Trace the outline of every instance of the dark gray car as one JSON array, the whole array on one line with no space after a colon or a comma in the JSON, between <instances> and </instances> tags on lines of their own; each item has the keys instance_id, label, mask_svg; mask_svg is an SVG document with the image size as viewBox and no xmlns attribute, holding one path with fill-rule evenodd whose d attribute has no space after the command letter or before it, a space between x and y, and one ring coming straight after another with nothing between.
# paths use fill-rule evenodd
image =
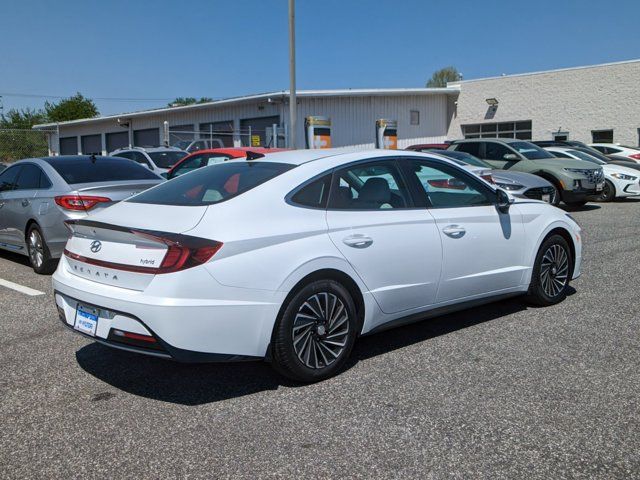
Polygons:
<instances>
[{"instance_id":1,"label":"dark gray car","mask_svg":"<svg viewBox=\"0 0 640 480\"><path fill-rule=\"evenodd\" d=\"M55 260L61 256L68 237L68 230L64 224L64 220L82 218L164 181L161 177L135 162L122 158L91 156L59 156L27 159L16 162L0 173L0 248L27 255L34 270L42 274L52 273L56 264Z\"/></svg>"}]
</instances>

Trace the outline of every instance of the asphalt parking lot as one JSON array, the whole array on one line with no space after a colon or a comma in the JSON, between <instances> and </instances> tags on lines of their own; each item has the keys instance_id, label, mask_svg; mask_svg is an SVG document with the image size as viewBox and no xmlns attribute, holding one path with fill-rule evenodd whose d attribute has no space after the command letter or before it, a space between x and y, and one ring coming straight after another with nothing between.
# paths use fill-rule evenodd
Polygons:
<instances>
[{"instance_id":1,"label":"asphalt parking lot","mask_svg":"<svg viewBox=\"0 0 640 480\"><path fill-rule=\"evenodd\" d=\"M583 276L572 284L575 290L565 302L552 308L529 308L517 298L362 338L346 371L337 377L315 385L295 385L281 379L265 363L183 365L108 349L68 332L58 321L49 278L34 275L23 258L0 252L0 278L45 293L34 297L0 285L0 463L4 478L49 477L265 477L269 476L471 478L640 478L640 348L638 295L640 279L640 201L627 201L610 204L591 204L572 214L585 230Z\"/></svg>"}]
</instances>

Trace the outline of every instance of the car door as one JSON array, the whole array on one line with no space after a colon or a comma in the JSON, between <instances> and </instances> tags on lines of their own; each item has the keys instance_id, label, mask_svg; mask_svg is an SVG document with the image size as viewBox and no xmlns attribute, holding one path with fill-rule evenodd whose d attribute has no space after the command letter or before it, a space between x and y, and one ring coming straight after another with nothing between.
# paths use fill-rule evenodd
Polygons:
<instances>
[{"instance_id":1,"label":"car door","mask_svg":"<svg viewBox=\"0 0 640 480\"><path fill-rule=\"evenodd\" d=\"M22 163L18 174L15 188L13 190L6 192L3 209L7 224L6 229L6 242L17 247L23 247L25 244L25 228L28 221L31 217L32 206L32 202L38 191L41 172L40 168L36 165L28 163Z\"/></svg>"},{"instance_id":2,"label":"car door","mask_svg":"<svg viewBox=\"0 0 640 480\"><path fill-rule=\"evenodd\" d=\"M334 172L327 214L329 236L337 248L356 271L375 299L383 312L390 314L423 307L434 303L440 274L442 250L439 235L434 219L421 208L416 209L395 159L361 161Z\"/></svg>"},{"instance_id":3,"label":"car door","mask_svg":"<svg viewBox=\"0 0 640 480\"><path fill-rule=\"evenodd\" d=\"M13 201L12 192L17 186L17 180L21 165L15 165L4 170L0 175L0 243L5 244L9 243L10 235L10 206Z\"/></svg>"},{"instance_id":4,"label":"car door","mask_svg":"<svg viewBox=\"0 0 640 480\"><path fill-rule=\"evenodd\" d=\"M453 301L497 292L519 286L528 267L524 265L524 226L521 216L513 206L508 213L500 213L495 206L495 192L479 179L461 169L437 160L407 159L403 161L403 167L423 198L429 214L434 218L441 237L443 253L440 283L436 298L437 303Z\"/></svg>"}]
</instances>

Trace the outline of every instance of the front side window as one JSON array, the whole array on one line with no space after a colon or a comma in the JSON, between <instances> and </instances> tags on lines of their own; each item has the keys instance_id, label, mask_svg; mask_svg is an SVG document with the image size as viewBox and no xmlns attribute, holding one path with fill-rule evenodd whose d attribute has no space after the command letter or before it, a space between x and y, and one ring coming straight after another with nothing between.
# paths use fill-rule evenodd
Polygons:
<instances>
[{"instance_id":1,"label":"front side window","mask_svg":"<svg viewBox=\"0 0 640 480\"><path fill-rule=\"evenodd\" d=\"M488 160L505 160L504 156L513 152L503 145L503 144L491 142L487 142L485 145L485 153L484 158Z\"/></svg>"},{"instance_id":2,"label":"front side window","mask_svg":"<svg viewBox=\"0 0 640 480\"><path fill-rule=\"evenodd\" d=\"M197 206L210 205L224 201L246 192L267 181L291 169L294 165L272 162L235 162L225 163L206 168L200 169L192 174L181 176L150 190L145 191L131 198L127 202L163 205L190 206Z\"/></svg>"},{"instance_id":3,"label":"front side window","mask_svg":"<svg viewBox=\"0 0 640 480\"><path fill-rule=\"evenodd\" d=\"M411 205L409 193L406 186L394 161L378 161L369 163L360 164L337 171L334 175L333 186L329 203L329 209L376 210L409 208Z\"/></svg>"},{"instance_id":4,"label":"front side window","mask_svg":"<svg viewBox=\"0 0 640 480\"><path fill-rule=\"evenodd\" d=\"M5 169L0 176L0 192L9 191L14 190L17 185L17 176L21 166L15 166Z\"/></svg>"},{"instance_id":5,"label":"front side window","mask_svg":"<svg viewBox=\"0 0 640 480\"><path fill-rule=\"evenodd\" d=\"M199 154L185 160L172 171L170 178L174 178L202 167L213 165L229 160L232 157L222 154Z\"/></svg>"},{"instance_id":6,"label":"front side window","mask_svg":"<svg viewBox=\"0 0 640 480\"><path fill-rule=\"evenodd\" d=\"M148 154L151 159L157 167L166 169L170 168L186 155L184 152L166 151L162 152L149 152Z\"/></svg>"},{"instance_id":7,"label":"front side window","mask_svg":"<svg viewBox=\"0 0 640 480\"><path fill-rule=\"evenodd\" d=\"M415 177L422 187L426 205L432 208L453 208L492 205L491 192L478 181L459 172L454 168L447 166L419 160L409 160L408 169Z\"/></svg>"}]
</instances>

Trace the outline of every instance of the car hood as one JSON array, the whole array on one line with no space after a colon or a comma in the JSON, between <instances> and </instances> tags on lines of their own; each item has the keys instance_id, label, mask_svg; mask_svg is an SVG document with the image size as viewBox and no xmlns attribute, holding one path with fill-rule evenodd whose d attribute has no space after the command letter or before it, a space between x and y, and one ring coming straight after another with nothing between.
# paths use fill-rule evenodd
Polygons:
<instances>
[{"instance_id":1,"label":"car hood","mask_svg":"<svg viewBox=\"0 0 640 480\"><path fill-rule=\"evenodd\" d=\"M492 177L497 181L503 181L507 183L511 182L520 184L528 188L535 188L551 186L550 182L536 175L523 172L499 170L492 170L491 173Z\"/></svg>"},{"instance_id":2,"label":"car hood","mask_svg":"<svg viewBox=\"0 0 640 480\"><path fill-rule=\"evenodd\" d=\"M587 161L575 159L559 158L551 158L549 159L542 159L532 160L532 162L538 166L552 169L557 168L565 168L586 169L595 170L599 168L599 166Z\"/></svg>"}]
</instances>

